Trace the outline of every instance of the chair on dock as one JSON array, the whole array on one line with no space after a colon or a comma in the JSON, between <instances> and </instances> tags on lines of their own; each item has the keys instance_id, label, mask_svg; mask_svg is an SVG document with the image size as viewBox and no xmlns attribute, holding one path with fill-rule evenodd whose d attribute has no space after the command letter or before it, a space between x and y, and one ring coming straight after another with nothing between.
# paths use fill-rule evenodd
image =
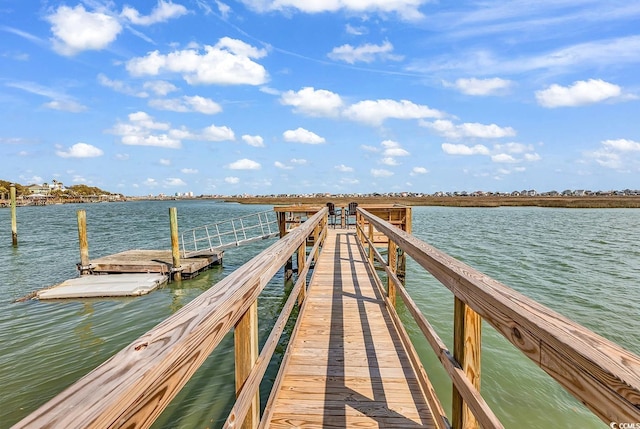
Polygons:
<instances>
[{"instance_id":1,"label":"chair on dock","mask_svg":"<svg viewBox=\"0 0 640 429\"><path fill-rule=\"evenodd\" d=\"M345 218L345 224L347 229L349 228L351 224L350 222L350 218L353 217L353 224L355 227L356 223L356 218L355 220L356 213L356 209L359 203L355 202L350 202L348 205L347 212Z\"/></svg>"},{"instance_id":2,"label":"chair on dock","mask_svg":"<svg viewBox=\"0 0 640 429\"><path fill-rule=\"evenodd\" d=\"M335 205L334 203L329 202L325 204L328 208L329 225L332 225L335 230L336 225L336 221L338 216L341 216L340 209L336 210Z\"/></svg>"}]
</instances>

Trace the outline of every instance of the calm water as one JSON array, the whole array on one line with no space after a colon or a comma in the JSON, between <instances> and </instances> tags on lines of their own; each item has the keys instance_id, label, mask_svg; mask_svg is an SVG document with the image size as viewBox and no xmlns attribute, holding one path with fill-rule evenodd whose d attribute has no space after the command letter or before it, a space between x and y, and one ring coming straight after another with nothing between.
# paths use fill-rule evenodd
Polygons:
<instances>
[{"instance_id":1,"label":"calm water","mask_svg":"<svg viewBox=\"0 0 640 429\"><path fill-rule=\"evenodd\" d=\"M18 208L19 248L11 248L10 210L0 210L0 345L0 428L9 427L204 291L274 241L268 240L225 252L224 266L206 272L196 279L173 284L140 298L13 303L15 298L76 276L75 264L79 259L75 210L86 209L91 258L133 248L170 248L168 208L176 205L181 230L271 208L264 206L246 206L205 201L170 201L48 206ZM413 229L418 237L630 350L640 355L640 247L640 210L581 210L518 208L473 209L418 207L413 209ZM482 394L508 428L576 427L585 428L607 427L486 324L483 333ZM157 428L212 428L221 426L234 399L232 338L228 336L153 426ZM453 298L447 290L409 260L406 285L445 342L451 346ZM261 334L264 340L284 301L283 279L279 274L266 289L259 301ZM421 343L416 346L446 408L450 410L450 382L414 325L407 323L411 334ZM270 368L262 390L263 402L277 370ZM407 322L411 317L400 311Z\"/></svg>"}]
</instances>

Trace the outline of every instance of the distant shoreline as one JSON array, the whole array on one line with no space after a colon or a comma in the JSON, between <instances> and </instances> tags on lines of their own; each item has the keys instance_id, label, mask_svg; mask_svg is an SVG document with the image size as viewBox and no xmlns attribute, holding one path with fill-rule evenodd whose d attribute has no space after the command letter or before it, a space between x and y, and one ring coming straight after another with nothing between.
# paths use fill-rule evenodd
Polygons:
<instances>
[{"instance_id":1,"label":"distant shoreline","mask_svg":"<svg viewBox=\"0 0 640 429\"><path fill-rule=\"evenodd\" d=\"M395 204L411 206L479 207L523 207L527 206L540 207L573 208L640 208L640 196L595 196L573 197L521 197L465 196L441 197L425 196L423 197L292 197L223 197L214 199L229 202L245 204L282 205L307 204L316 205L324 205L328 202L332 202L337 205L346 205L352 201L361 204Z\"/></svg>"},{"instance_id":2,"label":"distant shoreline","mask_svg":"<svg viewBox=\"0 0 640 429\"><path fill-rule=\"evenodd\" d=\"M132 201L193 201L212 200L252 205L295 205L299 204L323 206L329 201L339 206L347 206L351 201L360 204L383 205L394 204L410 206L476 207L538 207L561 208L640 208L640 196L598 196L566 197L556 196L552 197L504 196L458 196L436 197L432 196L412 197L386 197L380 196L360 197L226 197L200 196L202 197L169 197L163 198L131 197L119 202ZM50 202L46 205L74 203L81 203L78 201L61 201ZM0 207L8 208L9 200L0 200ZM96 202L83 201L82 203L98 203Z\"/></svg>"}]
</instances>

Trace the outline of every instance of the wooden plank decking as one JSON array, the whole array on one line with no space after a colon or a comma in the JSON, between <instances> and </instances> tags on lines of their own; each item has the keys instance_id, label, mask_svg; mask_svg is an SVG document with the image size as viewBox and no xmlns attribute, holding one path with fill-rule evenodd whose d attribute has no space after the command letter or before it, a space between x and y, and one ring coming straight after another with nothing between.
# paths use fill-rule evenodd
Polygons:
<instances>
[{"instance_id":1,"label":"wooden plank decking","mask_svg":"<svg viewBox=\"0 0 640 429\"><path fill-rule=\"evenodd\" d=\"M313 428L378 427L411 428L434 427L433 417L420 383L381 295L366 264L366 257L359 251L354 231L330 230L312 278L300 321L283 363L284 369L274 387L274 396L268 406L266 428Z\"/></svg>"}]
</instances>

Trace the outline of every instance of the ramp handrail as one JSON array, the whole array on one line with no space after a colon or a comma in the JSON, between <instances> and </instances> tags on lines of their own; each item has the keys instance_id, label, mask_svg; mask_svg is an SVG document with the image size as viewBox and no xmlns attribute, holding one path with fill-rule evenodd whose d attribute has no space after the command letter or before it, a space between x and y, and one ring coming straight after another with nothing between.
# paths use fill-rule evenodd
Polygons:
<instances>
[{"instance_id":1,"label":"ramp handrail","mask_svg":"<svg viewBox=\"0 0 640 429\"><path fill-rule=\"evenodd\" d=\"M274 210L268 210L197 227L183 231L180 235L180 246L182 250L182 257L194 256L200 254L239 246L253 241L279 236L278 221Z\"/></svg>"},{"instance_id":2,"label":"ramp handrail","mask_svg":"<svg viewBox=\"0 0 640 429\"><path fill-rule=\"evenodd\" d=\"M237 402L225 427L239 427L254 403L253 415L259 414L259 401L254 401L261 380L296 300L304 298L306 289L306 274L317 256L327 230L327 209L324 208L265 250L159 324L15 425L14 428L104 428L111 427L148 428L177 394L230 330L234 330L235 337ZM261 354L246 352L258 347L257 328L257 298L270 280L298 251L298 278L281 314L264 346ZM314 237L314 246L305 260L308 237ZM250 426L258 425L254 420Z\"/></svg>"},{"instance_id":3,"label":"ramp handrail","mask_svg":"<svg viewBox=\"0 0 640 429\"><path fill-rule=\"evenodd\" d=\"M454 385L453 428L476 427L478 421L483 428L502 427L479 394L481 337L480 332L480 317L486 321L604 422L640 422L640 358L625 349L448 255L361 208L357 208L357 231L361 244L368 247L370 263L376 260L381 263L389 279L388 292L390 300L399 294L450 377ZM455 295L454 354L450 352L412 300L395 273L393 262L396 248L400 249L431 274ZM374 229L389 238L389 252L386 261L373 244ZM473 415L468 414L464 407L469 407ZM456 395L460 398L456 406Z\"/></svg>"}]
</instances>

